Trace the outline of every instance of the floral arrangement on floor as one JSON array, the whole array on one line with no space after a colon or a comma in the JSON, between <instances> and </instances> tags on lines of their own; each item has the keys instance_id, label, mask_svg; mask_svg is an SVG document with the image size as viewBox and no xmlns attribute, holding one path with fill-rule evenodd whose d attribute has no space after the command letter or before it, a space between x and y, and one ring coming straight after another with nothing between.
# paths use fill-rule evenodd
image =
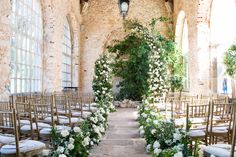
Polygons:
<instances>
[{"instance_id":1,"label":"floral arrangement on floor","mask_svg":"<svg viewBox=\"0 0 236 157\"><path fill-rule=\"evenodd\" d=\"M51 155L53 157L86 157L89 155L89 151L94 145L98 145L102 137L105 133L108 126L107 121L108 116L110 112L115 111L115 107L113 106L112 85L112 70L110 66L111 61L108 55L105 54L100 56L100 58L96 61L95 66L95 76L93 82L93 88L95 95L95 100L98 109L94 112L81 123L79 127L75 127L68 129L63 130L59 133L54 129L52 130L53 148Z\"/></svg>"},{"instance_id":2,"label":"floral arrangement on floor","mask_svg":"<svg viewBox=\"0 0 236 157\"><path fill-rule=\"evenodd\" d=\"M97 111L92 113L90 117L86 118L79 127L75 127L67 129L67 128L63 129L60 133L55 129L54 128L52 132L53 146L52 157L87 157L89 154L89 149L93 147L95 145L99 144L99 143L107 128L107 119L109 112L109 110L105 110L101 106Z\"/></svg>"},{"instance_id":3,"label":"floral arrangement on floor","mask_svg":"<svg viewBox=\"0 0 236 157\"><path fill-rule=\"evenodd\" d=\"M179 157L186 156L187 153L188 155L187 142L187 133L181 128L177 128L173 120L167 119L158 114L158 110L153 106L146 100L139 107L139 117L138 119L140 124L140 128L139 129L140 135L144 137L147 143L147 147L146 148L148 153L150 153L155 157Z\"/></svg>"}]
</instances>

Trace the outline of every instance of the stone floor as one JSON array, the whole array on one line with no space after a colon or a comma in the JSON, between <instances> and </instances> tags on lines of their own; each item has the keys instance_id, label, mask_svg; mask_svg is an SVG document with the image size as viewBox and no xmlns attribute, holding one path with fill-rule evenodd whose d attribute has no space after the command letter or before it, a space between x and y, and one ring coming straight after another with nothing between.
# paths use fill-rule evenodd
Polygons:
<instances>
[{"instance_id":1,"label":"stone floor","mask_svg":"<svg viewBox=\"0 0 236 157\"><path fill-rule=\"evenodd\" d=\"M136 121L137 115L137 110L132 108L125 108L121 109L118 109L117 112L113 113L109 116L109 128L106 133L100 144L92 149L90 157L148 157L150 156L146 154L145 149L145 140L139 136L138 129L138 122Z\"/></svg>"}]
</instances>

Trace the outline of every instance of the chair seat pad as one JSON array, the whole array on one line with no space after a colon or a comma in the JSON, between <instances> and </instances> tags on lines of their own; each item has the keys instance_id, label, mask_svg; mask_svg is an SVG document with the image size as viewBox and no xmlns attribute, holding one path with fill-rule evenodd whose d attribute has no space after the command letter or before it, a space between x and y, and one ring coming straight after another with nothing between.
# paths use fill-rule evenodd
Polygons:
<instances>
[{"instance_id":1,"label":"chair seat pad","mask_svg":"<svg viewBox=\"0 0 236 157\"><path fill-rule=\"evenodd\" d=\"M201 130L190 130L189 135L191 137L202 137L206 135L205 131Z\"/></svg>"},{"instance_id":2,"label":"chair seat pad","mask_svg":"<svg viewBox=\"0 0 236 157\"><path fill-rule=\"evenodd\" d=\"M51 123L52 119L51 121L51 117L46 117L44 120L49 123ZM58 118L63 119L67 119L69 117L63 116L58 116ZM55 116L53 117L54 121L57 121L57 116Z\"/></svg>"},{"instance_id":3,"label":"chair seat pad","mask_svg":"<svg viewBox=\"0 0 236 157\"><path fill-rule=\"evenodd\" d=\"M23 125L30 125L30 121L28 120L20 120L20 124Z\"/></svg>"},{"instance_id":4,"label":"chair seat pad","mask_svg":"<svg viewBox=\"0 0 236 157\"><path fill-rule=\"evenodd\" d=\"M15 136L10 134L0 134L0 143L6 145L4 144L8 144L11 143L15 141Z\"/></svg>"},{"instance_id":5,"label":"chair seat pad","mask_svg":"<svg viewBox=\"0 0 236 157\"><path fill-rule=\"evenodd\" d=\"M71 119L71 123L77 123L85 121L81 118L74 117L72 118ZM69 124L69 118L65 119L60 119L59 122L61 124Z\"/></svg>"},{"instance_id":6,"label":"chair seat pad","mask_svg":"<svg viewBox=\"0 0 236 157\"><path fill-rule=\"evenodd\" d=\"M44 129L40 130L40 134L43 135L50 135L51 134L51 130L53 129L49 128L42 128ZM67 126L58 125L57 127L56 125L57 132L62 132L60 131L67 129L65 130L69 130L71 128Z\"/></svg>"},{"instance_id":7,"label":"chair seat pad","mask_svg":"<svg viewBox=\"0 0 236 157\"><path fill-rule=\"evenodd\" d=\"M50 128L52 126L46 123L40 123L42 122L38 123L38 129L46 128ZM24 125L19 129L22 131L30 131L31 130L31 126L29 125ZM36 123L34 123L32 124L33 130L37 130Z\"/></svg>"},{"instance_id":8,"label":"chair seat pad","mask_svg":"<svg viewBox=\"0 0 236 157\"><path fill-rule=\"evenodd\" d=\"M97 110L97 107L92 106L91 105L90 110L94 112L95 111ZM89 106L83 106L83 110L89 111Z\"/></svg>"},{"instance_id":9,"label":"chair seat pad","mask_svg":"<svg viewBox=\"0 0 236 157\"><path fill-rule=\"evenodd\" d=\"M228 131L227 127L215 127L212 129L212 133L228 133Z\"/></svg>"},{"instance_id":10,"label":"chair seat pad","mask_svg":"<svg viewBox=\"0 0 236 157\"><path fill-rule=\"evenodd\" d=\"M186 124L186 118L179 118L174 120L176 125L179 126L185 126Z\"/></svg>"},{"instance_id":11,"label":"chair seat pad","mask_svg":"<svg viewBox=\"0 0 236 157\"><path fill-rule=\"evenodd\" d=\"M82 117L85 118L89 117L92 113L88 111L83 111L83 113ZM79 117L81 117L81 112L76 111L72 111L72 116Z\"/></svg>"},{"instance_id":12,"label":"chair seat pad","mask_svg":"<svg viewBox=\"0 0 236 157\"><path fill-rule=\"evenodd\" d=\"M30 151L43 149L47 146L43 143L38 141L30 140L23 140L25 141L20 141L19 146L20 152L23 153L30 152ZM16 145L14 144L10 144L8 145L4 145L0 150L1 154L15 154L16 152Z\"/></svg>"},{"instance_id":13,"label":"chair seat pad","mask_svg":"<svg viewBox=\"0 0 236 157\"><path fill-rule=\"evenodd\" d=\"M205 118L191 118L188 120L190 120L192 124L200 123L204 123L205 122Z\"/></svg>"},{"instance_id":14,"label":"chair seat pad","mask_svg":"<svg viewBox=\"0 0 236 157\"><path fill-rule=\"evenodd\" d=\"M214 155L216 157L229 157L230 155L230 151L231 145L225 144L214 144L216 145L211 145L204 148L204 153L207 153L209 155ZM234 157L236 157L236 150L235 153Z\"/></svg>"}]
</instances>

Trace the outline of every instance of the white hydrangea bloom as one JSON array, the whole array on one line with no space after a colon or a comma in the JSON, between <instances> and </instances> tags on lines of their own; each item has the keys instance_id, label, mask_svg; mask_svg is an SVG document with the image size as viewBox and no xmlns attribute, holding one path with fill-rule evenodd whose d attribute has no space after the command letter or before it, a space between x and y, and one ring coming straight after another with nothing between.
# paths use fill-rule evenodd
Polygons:
<instances>
[{"instance_id":1,"label":"white hydrangea bloom","mask_svg":"<svg viewBox=\"0 0 236 157\"><path fill-rule=\"evenodd\" d=\"M159 141L155 141L153 145L153 149L155 149L160 147L160 145Z\"/></svg>"},{"instance_id":2,"label":"white hydrangea bloom","mask_svg":"<svg viewBox=\"0 0 236 157\"><path fill-rule=\"evenodd\" d=\"M163 150L157 148L155 149L154 150L154 154L158 156L162 151Z\"/></svg>"},{"instance_id":3,"label":"white hydrangea bloom","mask_svg":"<svg viewBox=\"0 0 236 157\"><path fill-rule=\"evenodd\" d=\"M74 144L70 143L69 145L68 143L68 148L69 150L73 150L74 148Z\"/></svg>"},{"instance_id":4,"label":"white hydrangea bloom","mask_svg":"<svg viewBox=\"0 0 236 157\"><path fill-rule=\"evenodd\" d=\"M62 137L67 137L69 135L69 131L65 129L66 130L62 130L61 133Z\"/></svg>"},{"instance_id":5,"label":"white hydrangea bloom","mask_svg":"<svg viewBox=\"0 0 236 157\"><path fill-rule=\"evenodd\" d=\"M178 151L175 155L174 153L174 157L183 157L183 153L181 151L179 153Z\"/></svg>"}]
</instances>

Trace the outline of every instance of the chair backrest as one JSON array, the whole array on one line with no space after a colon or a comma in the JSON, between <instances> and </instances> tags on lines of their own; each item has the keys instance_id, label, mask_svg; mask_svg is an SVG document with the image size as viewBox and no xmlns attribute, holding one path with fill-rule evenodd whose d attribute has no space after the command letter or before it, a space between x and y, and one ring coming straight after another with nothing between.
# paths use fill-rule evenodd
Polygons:
<instances>
[{"instance_id":1,"label":"chair backrest","mask_svg":"<svg viewBox=\"0 0 236 157\"><path fill-rule=\"evenodd\" d=\"M19 145L19 139L18 126L16 120L16 114L15 109L11 109L13 110L5 111L0 111L0 129L3 130L7 131L3 133L13 133L15 135L16 151L16 156L18 157L20 156Z\"/></svg>"},{"instance_id":2,"label":"chair backrest","mask_svg":"<svg viewBox=\"0 0 236 157\"><path fill-rule=\"evenodd\" d=\"M213 127L218 126L227 126L225 127L230 128L231 124L232 124L233 108L233 104L231 103L216 103L212 102L211 112L211 116L210 118L211 122L209 123L211 124L210 127L210 132L211 132Z\"/></svg>"},{"instance_id":3,"label":"chair backrest","mask_svg":"<svg viewBox=\"0 0 236 157\"><path fill-rule=\"evenodd\" d=\"M233 103L233 115L232 120L233 118L233 123L232 138L232 143L231 141L232 144L230 154L231 157L234 157L235 149L236 135L236 122L235 124L236 120L236 103Z\"/></svg>"},{"instance_id":4,"label":"chair backrest","mask_svg":"<svg viewBox=\"0 0 236 157\"><path fill-rule=\"evenodd\" d=\"M54 104L50 103L46 103L48 102L42 100L43 98L39 99L37 99L37 101L33 104L31 105L34 105L35 113L35 119L36 123L40 122L49 123L53 126L54 126L55 119L54 118L54 111L52 105ZM47 120L45 119L49 118L52 120Z\"/></svg>"},{"instance_id":5,"label":"chair backrest","mask_svg":"<svg viewBox=\"0 0 236 157\"><path fill-rule=\"evenodd\" d=\"M7 101L3 102L0 102L0 111L9 111L13 109L13 106L11 102Z\"/></svg>"},{"instance_id":6,"label":"chair backrest","mask_svg":"<svg viewBox=\"0 0 236 157\"><path fill-rule=\"evenodd\" d=\"M208 131L209 121L210 113L211 103L207 102L209 103L203 104L187 104L187 113L186 124L187 124L186 128L189 128L190 123L192 128L196 128L198 126L206 126L206 131Z\"/></svg>"}]
</instances>

